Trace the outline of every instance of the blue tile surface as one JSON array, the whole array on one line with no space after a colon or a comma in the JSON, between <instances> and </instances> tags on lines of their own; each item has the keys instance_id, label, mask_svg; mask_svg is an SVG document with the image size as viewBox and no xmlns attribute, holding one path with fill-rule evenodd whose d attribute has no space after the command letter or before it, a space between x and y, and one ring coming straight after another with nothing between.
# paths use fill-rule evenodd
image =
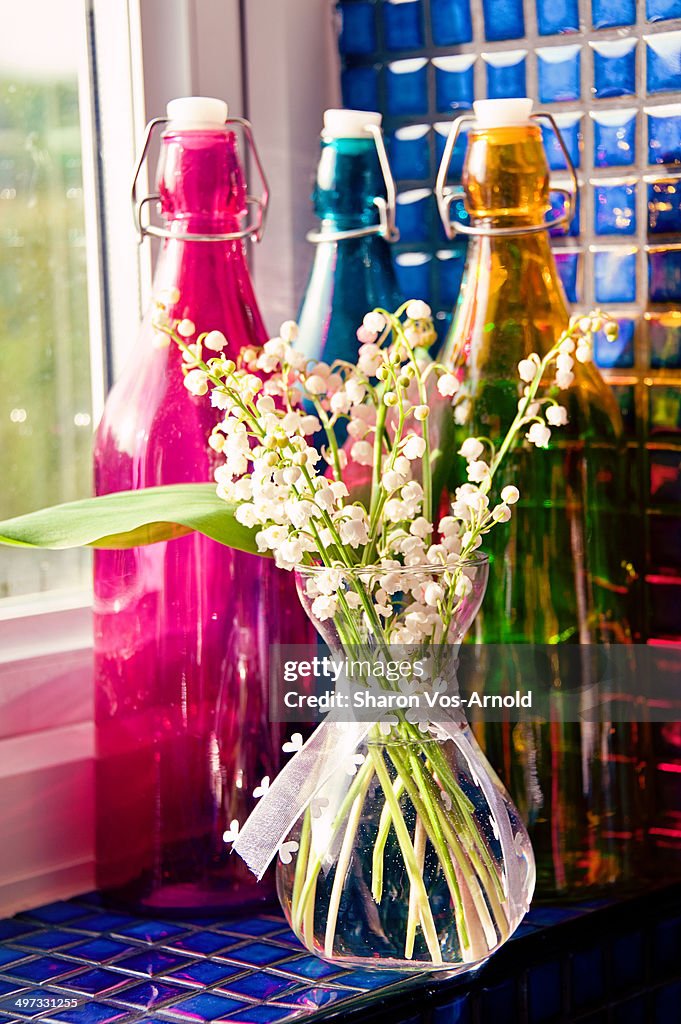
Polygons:
<instances>
[{"instance_id":1,"label":"blue tile surface","mask_svg":"<svg viewBox=\"0 0 681 1024\"><path fill-rule=\"evenodd\" d=\"M667 20L675 18L681 18L681 0L646 0L646 16L647 20L653 22Z\"/></svg>"},{"instance_id":2,"label":"blue tile surface","mask_svg":"<svg viewBox=\"0 0 681 1024\"><path fill-rule=\"evenodd\" d=\"M238 966L209 960L203 960L185 966L172 972L167 980L173 982L184 982L191 985L200 986L219 985L224 986L230 979L242 973L242 969Z\"/></svg>"},{"instance_id":3,"label":"blue tile surface","mask_svg":"<svg viewBox=\"0 0 681 1024\"><path fill-rule=\"evenodd\" d=\"M194 954L208 956L227 950L241 941L239 937L201 930L168 942L169 947Z\"/></svg>"},{"instance_id":4,"label":"blue tile surface","mask_svg":"<svg viewBox=\"0 0 681 1024\"><path fill-rule=\"evenodd\" d=\"M543 102L561 102L580 99L580 90L581 45L576 44L567 46L540 47L536 49L539 81L539 99Z\"/></svg>"},{"instance_id":5,"label":"blue tile surface","mask_svg":"<svg viewBox=\"0 0 681 1024\"><path fill-rule=\"evenodd\" d=\"M60 986L71 991L93 997L119 989L130 983L128 978L112 970L104 968L94 968L89 970L80 972L61 981Z\"/></svg>"},{"instance_id":6,"label":"blue tile surface","mask_svg":"<svg viewBox=\"0 0 681 1024\"><path fill-rule=\"evenodd\" d=\"M151 1009L169 1001L181 998L187 993L185 988L157 980L140 983L115 994L114 1001L133 1007L141 1009Z\"/></svg>"},{"instance_id":7,"label":"blue tile surface","mask_svg":"<svg viewBox=\"0 0 681 1024\"><path fill-rule=\"evenodd\" d=\"M461 112L471 108L474 98L474 67L475 57L467 55L457 55L445 57L437 57L432 60L435 70L436 108L439 113Z\"/></svg>"},{"instance_id":8,"label":"blue tile surface","mask_svg":"<svg viewBox=\"0 0 681 1024\"><path fill-rule=\"evenodd\" d=\"M229 951L228 957L230 961L238 962L253 967L262 967L269 966L286 959L290 956L290 951L286 948L259 942L253 942L235 948Z\"/></svg>"},{"instance_id":9,"label":"blue tile surface","mask_svg":"<svg viewBox=\"0 0 681 1024\"><path fill-rule=\"evenodd\" d=\"M261 1001L274 999L276 997L284 998L283 992L291 994L300 989L299 982L264 971L256 971L219 984L218 988L224 992L238 996Z\"/></svg>"},{"instance_id":10,"label":"blue tile surface","mask_svg":"<svg viewBox=\"0 0 681 1024\"><path fill-rule=\"evenodd\" d=\"M134 948L127 944L106 937L89 939L69 948L68 952L70 956L97 963L103 963L122 953L131 952Z\"/></svg>"},{"instance_id":11,"label":"blue tile surface","mask_svg":"<svg viewBox=\"0 0 681 1024\"><path fill-rule=\"evenodd\" d=\"M613 341L608 340L602 330L594 336L594 361L600 368L630 368L634 366L634 347L635 321L631 319L618 319L619 332L617 338Z\"/></svg>"},{"instance_id":12,"label":"blue tile surface","mask_svg":"<svg viewBox=\"0 0 681 1024\"><path fill-rule=\"evenodd\" d=\"M654 112L649 112L647 118L648 122L649 158L650 163L676 165L681 164L681 116L678 112L678 104L668 109L659 108Z\"/></svg>"},{"instance_id":13,"label":"blue tile surface","mask_svg":"<svg viewBox=\"0 0 681 1024\"><path fill-rule=\"evenodd\" d=\"M649 293L651 302L664 302L677 303L681 301L681 250L662 250L648 252L649 268Z\"/></svg>"},{"instance_id":14,"label":"blue tile surface","mask_svg":"<svg viewBox=\"0 0 681 1024\"><path fill-rule=\"evenodd\" d=\"M153 977L186 965L190 962L187 958L165 950L150 949L116 960L116 968L132 974Z\"/></svg>"},{"instance_id":15,"label":"blue tile surface","mask_svg":"<svg viewBox=\"0 0 681 1024\"><path fill-rule=\"evenodd\" d=\"M681 231L681 180L677 179L661 180L649 183L647 187L648 209L648 230L650 234L673 233Z\"/></svg>"},{"instance_id":16,"label":"blue tile surface","mask_svg":"<svg viewBox=\"0 0 681 1024\"><path fill-rule=\"evenodd\" d=\"M232 1019L234 1012L244 1008L245 1003L237 999L221 995L209 993L202 994L183 999L173 1005L172 1010L172 1015L185 1020L198 1021L212 1021L228 1018Z\"/></svg>"},{"instance_id":17,"label":"blue tile surface","mask_svg":"<svg viewBox=\"0 0 681 1024\"><path fill-rule=\"evenodd\" d=\"M396 61L388 65L386 73L387 80L386 84L387 96L386 102L388 113L395 115L421 115L426 114L428 109L427 86L427 61L423 58L409 58L404 60Z\"/></svg>"},{"instance_id":18,"label":"blue tile surface","mask_svg":"<svg viewBox=\"0 0 681 1024\"><path fill-rule=\"evenodd\" d=\"M41 924L63 924L84 916L84 909L67 902L60 901L29 911L26 916L37 921Z\"/></svg>"},{"instance_id":19,"label":"blue tile surface","mask_svg":"<svg viewBox=\"0 0 681 1024\"><path fill-rule=\"evenodd\" d=\"M388 138L388 146L392 170L396 179L420 179L428 177L430 173L430 165L429 142L430 128L426 125L416 125L398 129Z\"/></svg>"},{"instance_id":20,"label":"blue tile surface","mask_svg":"<svg viewBox=\"0 0 681 1024\"><path fill-rule=\"evenodd\" d=\"M48 1020L53 1021L64 1022L64 1024L114 1024L114 1022L125 1020L130 1014L123 1009L95 1002L87 1002L77 1007L50 1014Z\"/></svg>"},{"instance_id":21,"label":"blue tile surface","mask_svg":"<svg viewBox=\"0 0 681 1024\"><path fill-rule=\"evenodd\" d=\"M647 89L649 93L653 94L670 91L675 91L681 88L681 31L675 31L656 34L646 39L646 69Z\"/></svg>"},{"instance_id":22,"label":"blue tile surface","mask_svg":"<svg viewBox=\"0 0 681 1024\"><path fill-rule=\"evenodd\" d=\"M378 73L375 67L360 67L348 67L341 73L341 86L343 105L349 108L375 110L379 109L378 90Z\"/></svg>"},{"instance_id":23,"label":"blue tile surface","mask_svg":"<svg viewBox=\"0 0 681 1024\"><path fill-rule=\"evenodd\" d=\"M53 929L49 929L42 931L35 931L28 935L21 936L17 941L28 948L47 951L59 949L77 941L80 937L77 933Z\"/></svg>"},{"instance_id":24,"label":"blue tile surface","mask_svg":"<svg viewBox=\"0 0 681 1024\"><path fill-rule=\"evenodd\" d=\"M56 957L41 957L22 961L2 971L12 978L30 984L40 984L72 973L79 968L79 964L75 962Z\"/></svg>"},{"instance_id":25,"label":"blue tile surface","mask_svg":"<svg viewBox=\"0 0 681 1024\"><path fill-rule=\"evenodd\" d=\"M566 296L569 302L576 303L579 301L580 283L579 279L580 263L581 258L579 253L569 253L561 252L556 254L556 263Z\"/></svg>"}]
</instances>

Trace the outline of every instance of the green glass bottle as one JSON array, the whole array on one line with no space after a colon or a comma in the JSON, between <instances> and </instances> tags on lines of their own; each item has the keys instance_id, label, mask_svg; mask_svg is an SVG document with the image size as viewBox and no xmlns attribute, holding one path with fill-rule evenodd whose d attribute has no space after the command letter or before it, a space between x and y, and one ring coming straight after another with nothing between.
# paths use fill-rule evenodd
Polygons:
<instances>
[{"instance_id":1,"label":"green glass bottle","mask_svg":"<svg viewBox=\"0 0 681 1024\"><path fill-rule=\"evenodd\" d=\"M500 485L516 484L522 497L509 524L493 530L484 546L491 558L489 587L477 625L477 642L484 644L609 644L630 642L627 610L632 573L628 558L622 421L615 398L593 364L575 362L573 384L555 397L567 408L569 424L553 432L547 450L520 444L505 467ZM449 492L465 480L465 462L455 454L463 438L472 434L500 438L514 418L522 391L517 364L532 352L544 355L570 321L545 222L549 201L549 175L539 123L532 116L530 99L476 103L463 174L464 201L471 220L471 244L455 316L440 358L461 377L456 418L445 446ZM477 723L485 751L504 779L529 826L537 860L539 895L570 894L632 879L637 873L645 833L641 800L645 764L639 726L570 722L563 715L560 672L556 673L550 720L543 723ZM484 686L511 691L523 687L512 657L504 665L503 678L485 678ZM446 164L438 177L441 211L447 208ZM587 674L579 681L586 692Z\"/></svg>"}]
</instances>

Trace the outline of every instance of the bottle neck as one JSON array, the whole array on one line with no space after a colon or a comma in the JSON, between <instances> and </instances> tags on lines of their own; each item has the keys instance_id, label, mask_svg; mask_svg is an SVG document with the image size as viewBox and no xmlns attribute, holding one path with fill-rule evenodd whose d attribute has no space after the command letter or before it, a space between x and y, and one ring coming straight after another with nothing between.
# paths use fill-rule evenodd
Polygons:
<instances>
[{"instance_id":1,"label":"bottle neck","mask_svg":"<svg viewBox=\"0 0 681 1024\"><path fill-rule=\"evenodd\" d=\"M246 212L246 186L234 132L221 128L203 130L167 131L163 134L157 181L162 215L171 233L220 234L239 230Z\"/></svg>"},{"instance_id":2,"label":"bottle neck","mask_svg":"<svg viewBox=\"0 0 681 1024\"><path fill-rule=\"evenodd\" d=\"M342 231L371 226L379 223L379 213L374 201L378 197L386 198L386 189L374 141L370 139L337 139L323 140L314 191L312 197L314 209L321 222L321 230Z\"/></svg>"}]
</instances>

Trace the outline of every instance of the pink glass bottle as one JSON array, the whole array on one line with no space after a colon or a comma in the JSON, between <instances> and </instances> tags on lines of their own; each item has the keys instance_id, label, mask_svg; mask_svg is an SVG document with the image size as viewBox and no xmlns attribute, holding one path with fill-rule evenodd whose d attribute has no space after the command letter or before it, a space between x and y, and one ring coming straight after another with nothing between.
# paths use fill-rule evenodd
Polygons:
<instances>
[{"instance_id":1,"label":"pink glass bottle","mask_svg":"<svg viewBox=\"0 0 681 1024\"><path fill-rule=\"evenodd\" d=\"M234 552L198 535L128 551L95 553L97 798L96 865L98 887L141 905L170 910L235 906L272 896L272 883L266 879L258 885L222 836L236 822L243 822L255 802L253 791L277 771L281 744L280 727L267 721L269 644L303 639L309 634L291 579L261 558ZM195 97L172 102L162 138L157 187L166 230L154 278L154 295L180 293L170 317L192 319L198 332L219 329L229 339L225 354L234 357L242 347L267 338L245 259L246 188L234 134L223 101ZM184 389L179 350L174 345L159 349L149 311L126 370L109 395L95 441L95 487L98 494L170 483L211 480L216 461L206 442L219 413ZM211 240L186 240L186 235L211 236Z\"/></svg>"}]
</instances>

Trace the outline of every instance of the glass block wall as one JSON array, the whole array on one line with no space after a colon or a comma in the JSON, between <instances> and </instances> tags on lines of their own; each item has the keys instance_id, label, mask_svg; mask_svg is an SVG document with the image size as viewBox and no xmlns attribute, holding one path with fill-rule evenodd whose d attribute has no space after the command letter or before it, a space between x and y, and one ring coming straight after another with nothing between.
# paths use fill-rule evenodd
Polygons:
<instances>
[{"instance_id":1,"label":"glass block wall","mask_svg":"<svg viewBox=\"0 0 681 1024\"><path fill-rule=\"evenodd\" d=\"M579 174L582 194L574 223L554 238L558 264L569 301L577 309L600 305L617 315L621 335L613 346L597 338L595 357L620 400L629 439L632 499L640 512L641 560L645 576L640 621L643 636L664 642L681 638L681 102L681 0L346 0L337 4L344 105L383 111L394 174L398 183L398 225L402 235L395 247L396 265L404 293L429 300L444 330L458 291L465 255L464 241L448 242L441 228L432 189L451 119L470 108L475 98L530 95L556 118ZM544 135L555 184L566 184L565 164L554 138ZM453 162L453 182L460 173L466 138L462 138Z\"/></svg>"}]
</instances>

